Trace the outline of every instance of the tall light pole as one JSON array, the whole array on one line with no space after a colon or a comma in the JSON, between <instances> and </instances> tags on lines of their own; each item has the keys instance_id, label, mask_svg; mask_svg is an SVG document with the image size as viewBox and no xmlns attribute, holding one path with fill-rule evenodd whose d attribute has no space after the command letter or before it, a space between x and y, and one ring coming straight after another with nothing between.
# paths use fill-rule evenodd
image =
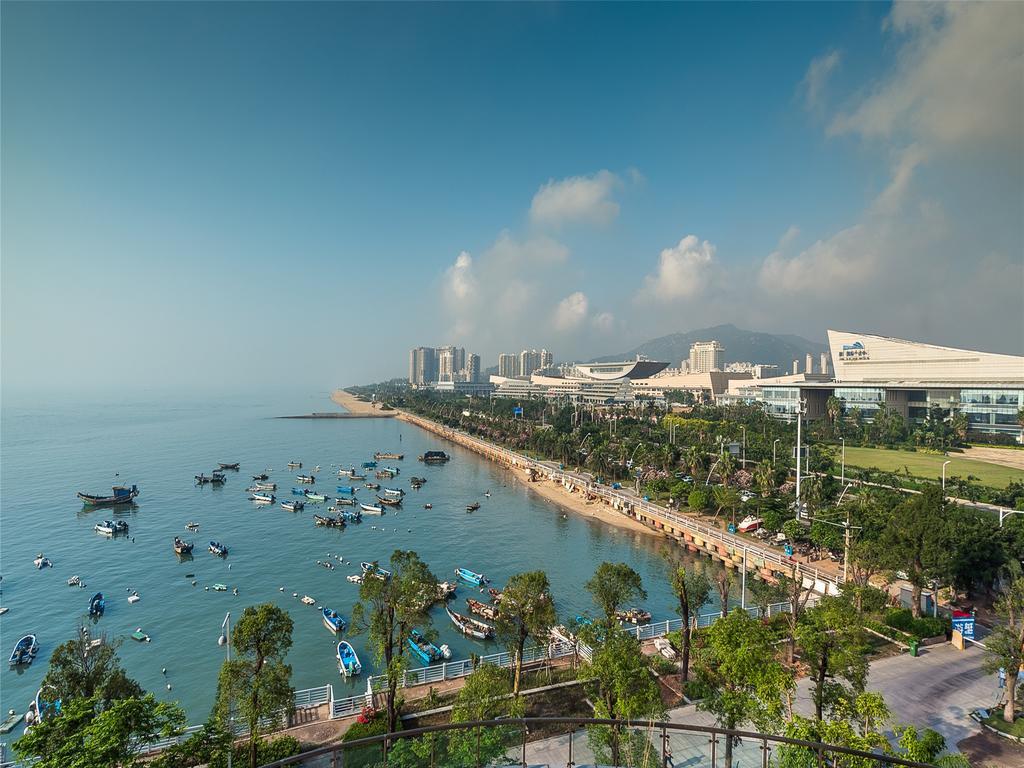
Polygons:
<instances>
[{"instance_id":1,"label":"tall light pole","mask_svg":"<svg viewBox=\"0 0 1024 768\"><path fill-rule=\"evenodd\" d=\"M224 620L222 623L222 632L217 643L225 646L226 657L226 661L230 663L230 649L231 645L230 632L230 612L227 612ZM228 727L230 738L227 759L227 768L232 768L232 756L234 744L233 717L231 702L229 698L228 706L229 712L229 720Z\"/></svg>"},{"instance_id":2,"label":"tall light pole","mask_svg":"<svg viewBox=\"0 0 1024 768\"><path fill-rule=\"evenodd\" d=\"M952 460L945 460L942 465L942 490L944 494L946 484L946 467Z\"/></svg>"},{"instance_id":3,"label":"tall light pole","mask_svg":"<svg viewBox=\"0 0 1024 768\"><path fill-rule=\"evenodd\" d=\"M776 451L777 445L781 440L781 438L776 438L773 442L773 451L772 466L774 469L776 462Z\"/></svg>"},{"instance_id":4,"label":"tall light pole","mask_svg":"<svg viewBox=\"0 0 1024 768\"><path fill-rule=\"evenodd\" d=\"M841 467L841 485L845 485L845 438L841 437L842 450Z\"/></svg>"},{"instance_id":5,"label":"tall light pole","mask_svg":"<svg viewBox=\"0 0 1024 768\"><path fill-rule=\"evenodd\" d=\"M796 489L795 487L797 519L799 520L801 516L801 451L801 430L803 410L805 401L798 399L797 414L797 432L795 456L796 460Z\"/></svg>"},{"instance_id":6,"label":"tall light pole","mask_svg":"<svg viewBox=\"0 0 1024 768\"><path fill-rule=\"evenodd\" d=\"M745 469L746 463L745 453L746 443L746 429L745 425L740 425L742 432L742 460L741 458L743 468Z\"/></svg>"}]
</instances>

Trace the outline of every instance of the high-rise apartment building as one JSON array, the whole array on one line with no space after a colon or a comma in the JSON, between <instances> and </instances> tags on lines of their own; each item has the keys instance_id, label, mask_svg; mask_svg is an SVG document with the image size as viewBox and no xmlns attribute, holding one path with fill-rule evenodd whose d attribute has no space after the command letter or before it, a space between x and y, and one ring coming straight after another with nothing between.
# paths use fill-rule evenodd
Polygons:
<instances>
[{"instance_id":1,"label":"high-rise apartment building","mask_svg":"<svg viewBox=\"0 0 1024 768\"><path fill-rule=\"evenodd\" d=\"M466 354L466 362L464 370L466 381L474 383L480 381L480 356L473 353Z\"/></svg>"},{"instance_id":2,"label":"high-rise apartment building","mask_svg":"<svg viewBox=\"0 0 1024 768\"><path fill-rule=\"evenodd\" d=\"M820 373L827 375L829 372L829 352L822 352L820 356Z\"/></svg>"},{"instance_id":3,"label":"high-rise apartment building","mask_svg":"<svg viewBox=\"0 0 1024 768\"><path fill-rule=\"evenodd\" d=\"M723 370L724 366L724 347L717 341L710 341L706 342L696 342L691 346L688 369L690 373L704 373Z\"/></svg>"},{"instance_id":4,"label":"high-rise apartment building","mask_svg":"<svg viewBox=\"0 0 1024 768\"><path fill-rule=\"evenodd\" d=\"M517 355L513 353L501 353L498 357L498 375L502 377L511 378L519 375L519 359Z\"/></svg>"},{"instance_id":5,"label":"high-rise apartment building","mask_svg":"<svg viewBox=\"0 0 1024 768\"><path fill-rule=\"evenodd\" d=\"M540 353L540 368L547 368L553 365L553 353L543 348Z\"/></svg>"},{"instance_id":6,"label":"high-rise apartment building","mask_svg":"<svg viewBox=\"0 0 1024 768\"><path fill-rule=\"evenodd\" d=\"M813 374L813 356L811 353L807 353L805 357L805 373L809 374Z\"/></svg>"},{"instance_id":7,"label":"high-rise apartment building","mask_svg":"<svg viewBox=\"0 0 1024 768\"><path fill-rule=\"evenodd\" d=\"M437 368L436 349L429 347L418 347L410 350L409 359L409 383L414 386L423 386L437 380Z\"/></svg>"}]
</instances>

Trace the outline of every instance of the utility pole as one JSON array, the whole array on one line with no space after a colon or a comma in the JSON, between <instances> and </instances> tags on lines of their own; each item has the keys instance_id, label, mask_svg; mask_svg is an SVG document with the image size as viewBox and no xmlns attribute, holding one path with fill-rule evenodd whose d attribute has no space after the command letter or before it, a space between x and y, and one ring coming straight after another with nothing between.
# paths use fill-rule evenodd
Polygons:
<instances>
[{"instance_id":1,"label":"utility pole","mask_svg":"<svg viewBox=\"0 0 1024 768\"><path fill-rule=\"evenodd\" d=\"M746 464L746 429L745 425L740 425L742 432L742 466L745 470Z\"/></svg>"},{"instance_id":2,"label":"utility pole","mask_svg":"<svg viewBox=\"0 0 1024 768\"><path fill-rule=\"evenodd\" d=\"M799 520L801 516L801 452L801 430L804 402L802 399L798 401L797 414L797 434L795 455L796 461L796 489L795 487L796 501L797 519Z\"/></svg>"},{"instance_id":3,"label":"utility pole","mask_svg":"<svg viewBox=\"0 0 1024 768\"><path fill-rule=\"evenodd\" d=\"M774 468L776 464L776 452L777 444L780 442L781 438L776 438L773 442L773 450L772 467Z\"/></svg>"},{"instance_id":4,"label":"utility pole","mask_svg":"<svg viewBox=\"0 0 1024 768\"><path fill-rule=\"evenodd\" d=\"M841 437L842 450L841 469L841 485L845 485L845 438Z\"/></svg>"},{"instance_id":5,"label":"utility pole","mask_svg":"<svg viewBox=\"0 0 1024 768\"><path fill-rule=\"evenodd\" d=\"M946 484L946 467L952 460L945 460L942 465L942 490L944 494Z\"/></svg>"}]
</instances>

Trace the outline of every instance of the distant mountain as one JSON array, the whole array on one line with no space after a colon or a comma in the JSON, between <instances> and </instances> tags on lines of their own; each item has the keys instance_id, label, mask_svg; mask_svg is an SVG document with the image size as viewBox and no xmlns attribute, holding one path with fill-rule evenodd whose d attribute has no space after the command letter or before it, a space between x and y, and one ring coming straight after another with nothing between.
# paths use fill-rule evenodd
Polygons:
<instances>
[{"instance_id":1,"label":"distant mountain","mask_svg":"<svg viewBox=\"0 0 1024 768\"><path fill-rule=\"evenodd\" d=\"M805 355L809 353L813 355L815 372L819 370L820 353L827 351L827 345L794 335L771 334L739 329L730 323L684 333L675 333L648 341L625 353L597 358L592 362L608 362L634 358L639 355L678 366L681 360L688 358L691 345L696 342L717 340L724 346L725 363L746 361L753 363L772 364L778 366L780 374L791 372L793 360L800 360L800 370L804 370Z\"/></svg>"}]
</instances>

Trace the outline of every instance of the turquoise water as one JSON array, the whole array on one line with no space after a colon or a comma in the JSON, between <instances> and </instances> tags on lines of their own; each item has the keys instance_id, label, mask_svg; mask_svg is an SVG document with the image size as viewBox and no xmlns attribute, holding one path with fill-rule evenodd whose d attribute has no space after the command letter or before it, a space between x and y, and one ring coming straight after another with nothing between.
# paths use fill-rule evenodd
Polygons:
<instances>
[{"instance_id":1,"label":"turquoise water","mask_svg":"<svg viewBox=\"0 0 1024 768\"><path fill-rule=\"evenodd\" d=\"M464 449L443 442L409 424L387 419L283 420L271 417L329 409L326 394L195 402L155 399L30 407L6 402L0 415L0 570L3 574L1 603L11 610L0 618L0 651L7 656L21 635L36 632L41 648L37 661L24 671L0 669L0 708L23 711L38 687L54 646L72 637L86 617L89 599L97 591L104 592L108 608L93 630L124 641L120 652L129 673L159 697L181 701L192 723L204 720L210 709L224 650L216 644L226 611L236 618L247 605L271 600L290 611L295 624L290 660L297 689L332 683L338 696L365 690L365 677L348 683L337 673L334 636L323 627L319 611L291 596L307 594L349 617L359 586L345 581L362 560L386 560L395 548L416 550L440 579L452 580L459 565L487 574L498 587L515 571L542 568L548 572L560 617L568 618L593 608L583 585L601 560L626 561L640 572L650 596L644 604L656 620L675 617L659 540L570 514L534 494L519 478ZM358 466L378 449L403 452L402 473L392 484L408 489L411 474L429 478L422 490L408 492L403 510L339 530L315 528L311 515L328 505L307 504L304 512L290 514L278 506L256 506L246 499L250 476L270 467L279 500L290 498L296 472L285 468L289 460L303 461L303 473L319 463L318 489L334 496L337 466ZM139 485L141 494L131 511L83 508L74 492L105 493L116 480ZM495 644L474 641L457 634L439 605L432 612L435 627L456 658L499 651ZM213 469L218 461L242 463L223 487L194 487L193 475ZM129 521L129 538L110 539L92 531L96 521L117 517ZM454 459L445 466L423 466L414 457L433 447L447 451ZM180 561L171 547L175 534L196 542L193 560ZM362 637L351 638L368 672L375 666ZM231 548L227 559L216 558L205 550L211 538ZM328 570L316 564L331 553L351 562ZM460 585L456 602L462 611L475 589ZM31 560L42 551L55 567L37 571ZM140 626L153 640L140 645L127 637ZM238 588L239 594L204 590L215 582ZM88 588L68 588L67 578L79 574ZM198 534L183 529L190 519L201 523ZM465 505L479 500L481 510L467 515ZM128 604L128 589L137 590L142 600ZM374 494L365 489L358 496L369 502Z\"/></svg>"}]
</instances>

